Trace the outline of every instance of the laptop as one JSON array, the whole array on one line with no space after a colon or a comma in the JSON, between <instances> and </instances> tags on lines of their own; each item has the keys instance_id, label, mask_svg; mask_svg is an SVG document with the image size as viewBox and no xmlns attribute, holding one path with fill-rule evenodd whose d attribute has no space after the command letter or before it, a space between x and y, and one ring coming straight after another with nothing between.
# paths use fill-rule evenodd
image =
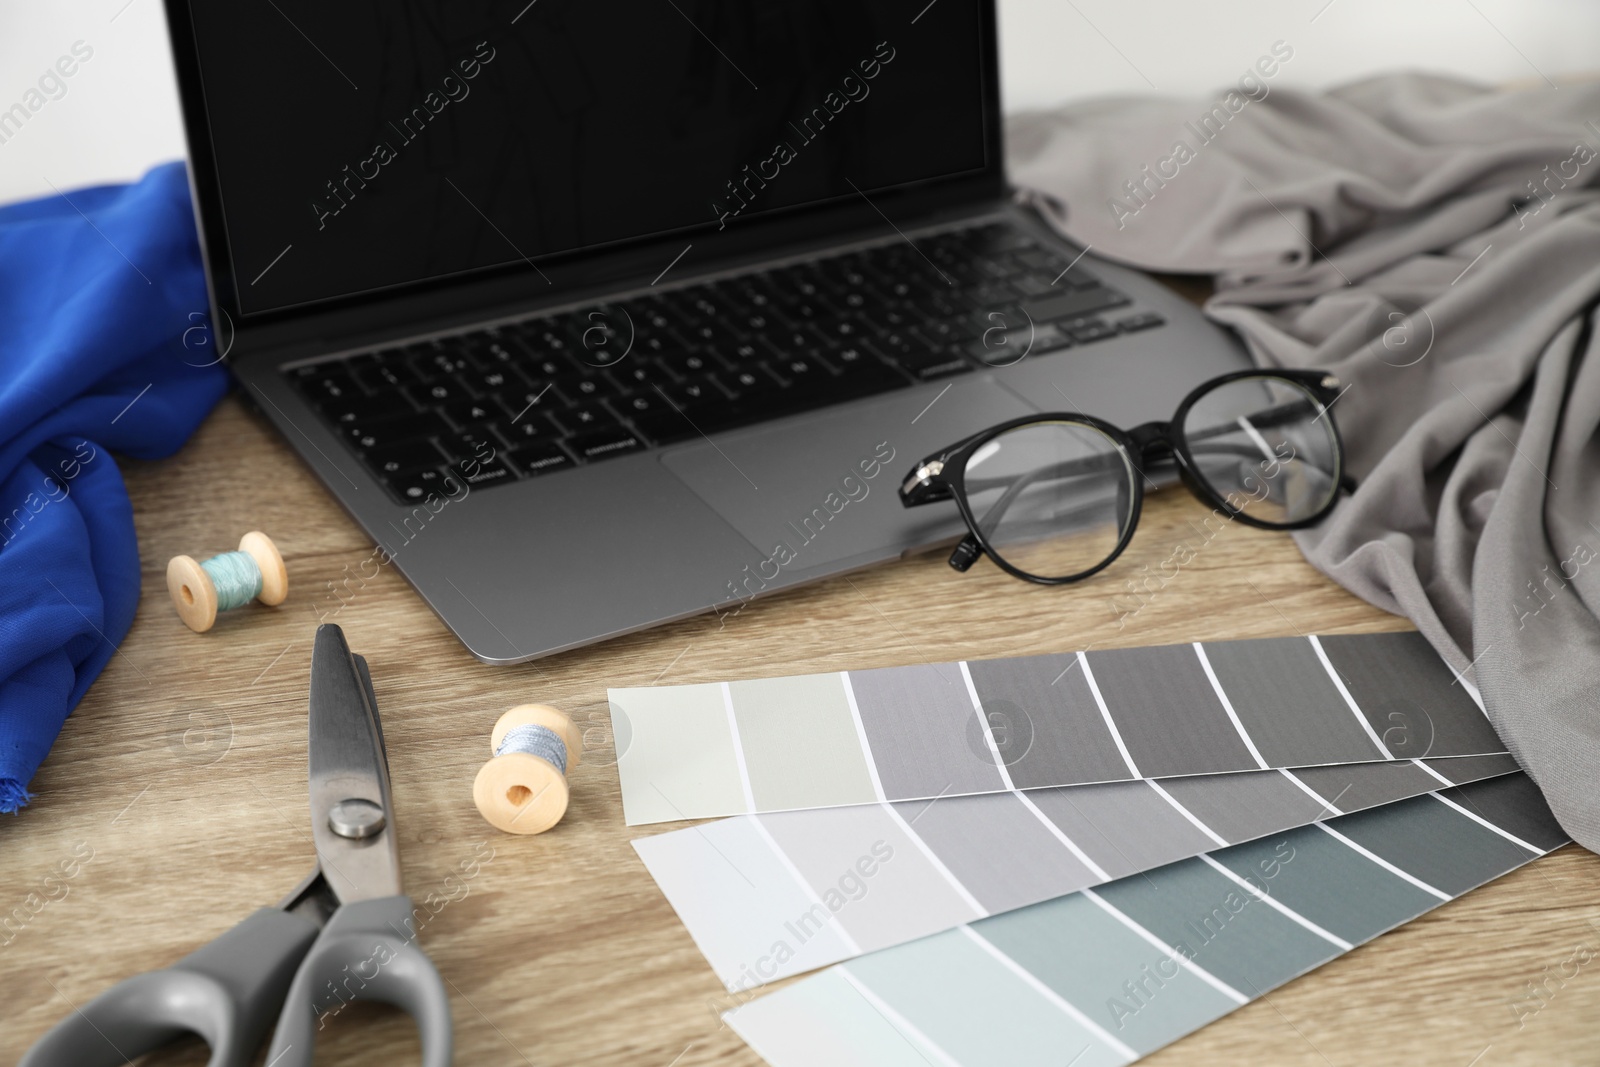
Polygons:
<instances>
[{"instance_id":1,"label":"laptop","mask_svg":"<svg viewBox=\"0 0 1600 1067\"><path fill-rule=\"evenodd\" d=\"M1238 345L1163 286L1066 243L1021 204L1005 180L993 0L562 0L346 5L168 0L166 8L187 131L194 196L214 314L242 389L376 543L373 552L314 597L319 615L332 618L385 566L398 570L477 658L502 665L544 656L702 612L732 613L751 599L954 541L963 531L954 507L902 509L895 489L920 456L1003 419L1039 410L1085 410L1128 426L1168 416L1193 384L1248 364Z\"/></svg>"}]
</instances>

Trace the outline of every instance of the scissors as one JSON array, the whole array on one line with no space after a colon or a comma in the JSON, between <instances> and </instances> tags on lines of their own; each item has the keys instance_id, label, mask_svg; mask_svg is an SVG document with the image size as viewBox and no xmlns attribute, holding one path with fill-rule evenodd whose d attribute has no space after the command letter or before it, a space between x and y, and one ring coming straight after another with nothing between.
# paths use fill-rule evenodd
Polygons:
<instances>
[{"instance_id":1,"label":"scissors","mask_svg":"<svg viewBox=\"0 0 1600 1067\"><path fill-rule=\"evenodd\" d=\"M278 1021L266 1062L275 1067L310 1066L319 1019L353 1000L389 1002L409 1012L419 1027L424 1067L447 1067L452 1057L452 1024L448 996L438 971L415 942L411 900L402 893L385 746L366 660L351 653L338 625L319 625L313 649L309 709L309 794L317 865L305 881L276 907L260 909L226 933L166 969L135 976L116 985L54 1027L22 1059L18 1067L114 1067L150 1051L189 1031L199 1034L212 1048L208 1067L248 1067L275 1013Z\"/></svg>"}]
</instances>

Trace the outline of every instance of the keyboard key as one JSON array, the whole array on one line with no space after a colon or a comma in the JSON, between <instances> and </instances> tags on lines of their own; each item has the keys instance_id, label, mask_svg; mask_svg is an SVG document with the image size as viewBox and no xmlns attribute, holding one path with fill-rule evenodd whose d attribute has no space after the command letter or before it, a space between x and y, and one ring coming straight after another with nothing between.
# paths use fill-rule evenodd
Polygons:
<instances>
[{"instance_id":1,"label":"keyboard key","mask_svg":"<svg viewBox=\"0 0 1600 1067\"><path fill-rule=\"evenodd\" d=\"M1009 366L1028 356L1070 347L1073 340L1052 324L1038 324L1031 329L1025 325L1017 329L995 331L962 346L962 350L968 357L993 367Z\"/></svg>"},{"instance_id":2,"label":"keyboard key","mask_svg":"<svg viewBox=\"0 0 1600 1067\"><path fill-rule=\"evenodd\" d=\"M407 388L407 393L418 406L427 407L447 404L453 401L471 399L470 391L462 384L450 378L440 378Z\"/></svg>"},{"instance_id":3,"label":"keyboard key","mask_svg":"<svg viewBox=\"0 0 1600 1067\"><path fill-rule=\"evenodd\" d=\"M605 376L614 384L618 392L627 392L642 389L648 389L652 384L670 382L671 378L665 371L654 365L651 361L641 359L628 361L605 372Z\"/></svg>"},{"instance_id":4,"label":"keyboard key","mask_svg":"<svg viewBox=\"0 0 1600 1067\"><path fill-rule=\"evenodd\" d=\"M540 413L564 408L569 401L551 382L536 382L522 388L497 393L495 398L499 406L511 420L519 422L528 418L535 417Z\"/></svg>"},{"instance_id":5,"label":"keyboard key","mask_svg":"<svg viewBox=\"0 0 1600 1067\"><path fill-rule=\"evenodd\" d=\"M474 458L482 461L497 454L504 446L489 428L485 427L477 431L442 435L438 439L437 444L451 458L458 461Z\"/></svg>"},{"instance_id":6,"label":"keyboard key","mask_svg":"<svg viewBox=\"0 0 1600 1067\"><path fill-rule=\"evenodd\" d=\"M1010 304L1022 295L1018 290L1008 284L995 282L982 285L977 288L970 294L972 299L983 306L994 306Z\"/></svg>"},{"instance_id":7,"label":"keyboard key","mask_svg":"<svg viewBox=\"0 0 1600 1067\"><path fill-rule=\"evenodd\" d=\"M869 359L856 364L847 364L837 381L839 385L829 387L839 389L841 398L855 398L906 387L910 384L903 373L891 365L876 359Z\"/></svg>"},{"instance_id":8,"label":"keyboard key","mask_svg":"<svg viewBox=\"0 0 1600 1067\"><path fill-rule=\"evenodd\" d=\"M1068 289L1092 287L1099 284L1098 278L1088 270L1080 265L1073 265L1070 270L1067 269L1073 260L1052 252L1036 250L1019 253L1012 257L1015 263L1044 275L1052 286L1058 289Z\"/></svg>"},{"instance_id":9,"label":"keyboard key","mask_svg":"<svg viewBox=\"0 0 1600 1067\"><path fill-rule=\"evenodd\" d=\"M904 310L917 320L956 318L970 313L974 305L969 302L955 300L932 292L921 294L915 299L904 304Z\"/></svg>"},{"instance_id":10,"label":"keyboard key","mask_svg":"<svg viewBox=\"0 0 1600 1067\"><path fill-rule=\"evenodd\" d=\"M546 443L515 448L508 453L509 460L518 469L526 475L538 475L573 467L575 463L570 455L554 444Z\"/></svg>"},{"instance_id":11,"label":"keyboard key","mask_svg":"<svg viewBox=\"0 0 1600 1067\"><path fill-rule=\"evenodd\" d=\"M360 421L341 427L345 438L353 447L362 452L451 432L443 418L433 411L414 412L377 419Z\"/></svg>"},{"instance_id":12,"label":"keyboard key","mask_svg":"<svg viewBox=\"0 0 1600 1067\"><path fill-rule=\"evenodd\" d=\"M440 410L447 420L460 430L465 430L485 425L504 417L498 405L494 405L488 400L469 400L452 401L441 406Z\"/></svg>"},{"instance_id":13,"label":"keyboard key","mask_svg":"<svg viewBox=\"0 0 1600 1067\"><path fill-rule=\"evenodd\" d=\"M867 352L860 345L849 345L827 351L824 361L837 371L843 372L866 363L876 364L880 362L877 357Z\"/></svg>"},{"instance_id":14,"label":"keyboard key","mask_svg":"<svg viewBox=\"0 0 1600 1067\"><path fill-rule=\"evenodd\" d=\"M927 340L934 347L945 347L971 338L974 331L970 324L958 319L953 320L939 320L922 323L913 328L912 333Z\"/></svg>"},{"instance_id":15,"label":"keyboard key","mask_svg":"<svg viewBox=\"0 0 1600 1067\"><path fill-rule=\"evenodd\" d=\"M1069 325L1067 332L1075 343L1083 344L1109 338L1118 335L1118 329L1104 322L1095 319L1085 323Z\"/></svg>"},{"instance_id":16,"label":"keyboard key","mask_svg":"<svg viewBox=\"0 0 1600 1067\"><path fill-rule=\"evenodd\" d=\"M622 417L631 419L635 416L670 409L670 405L664 398L652 391L641 391L621 398L613 399L609 404Z\"/></svg>"},{"instance_id":17,"label":"keyboard key","mask_svg":"<svg viewBox=\"0 0 1600 1067\"><path fill-rule=\"evenodd\" d=\"M730 320L743 332L753 334L760 333L770 329L778 328L782 324L777 314L757 311L734 315Z\"/></svg>"},{"instance_id":18,"label":"keyboard key","mask_svg":"<svg viewBox=\"0 0 1600 1067\"><path fill-rule=\"evenodd\" d=\"M974 370L972 364L954 352L923 352L909 353L896 357L895 361L904 370L920 381L929 381Z\"/></svg>"},{"instance_id":19,"label":"keyboard key","mask_svg":"<svg viewBox=\"0 0 1600 1067\"><path fill-rule=\"evenodd\" d=\"M487 369L481 369L464 372L460 377L460 381L478 394L497 394L526 385L527 380L511 366L498 366Z\"/></svg>"},{"instance_id":20,"label":"keyboard key","mask_svg":"<svg viewBox=\"0 0 1600 1067\"><path fill-rule=\"evenodd\" d=\"M403 443L369 450L365 457L368 467L384 478L407 474L423 468L433 468L445 462L446 457L432 444L425 440Z\"/></svg>"},{"instance_id":21,"label":"keyboard key","mask_svg":"<svg viewBox=\"0 0 1600 1067\"><path fill-rule=\"evenodd\" d=\"M356 357L350 361L354 377L368 388L375 391L393 389L412 384L418 380L399 350L387 350L380 353Z\"/></svg>"},{"instance_id":22,"label":"keyboard key","mask_svg":"<svg viewBox=\"0 0 1600 1067\"><path fill-rule=\"evenodd\" d=\"M716 320L704 320L694 326L686 328L681 332L683 337L696 346L710 346L734 344L740 339L736 331L727 323Z\"/></svg>"},{"instance_id":23,"label":"keyboard key","mask_svg":"<svg viewBox=\"0 0 1600 1067\"><path fill-rule=\"evenodd\" d=\"M493 428L501 437L515 445L519 445L553 441L563 433L544 413L531 413L514 422L504 421L495 424Z\"/></svg>"},{"instance_id":24,"label":"keyboard key","mask_svg":"<svg viewBox=\"0 0 1600 1067\"><path fill-rule=\"evenodd\" d=\"M819 361L801 356L777 360L765 365L768 372L787 382L797 383L814 378L825 378L830 376L827 367Z\"/></svg>"},{"instance_id":25,"label":"keyboard key","mask_svg":"<svg viewBox=\"0 0 1600 1067\"><path fill-rule=\"evenodd\" d=\"M1158 313L1146 311L1142 312L1116 320L1115 325L1123 332L1135 332L1164 325L1165 319Z\"/></svg>"},{"instance_id":26,"label":"keyboard key","mask_svg":"<svg viewBox=\"0 0 1600 1067\"><path fill-rule=\"evenodd\" d=\"M816 324L813 329L833 343L849 343L878 332L863 324L861 320L849 316Z\"/></svg>"},{"instance_id":27,"label":"keyboard key","mask_svg":"<svg viewBox=\"0 0 1600 1067\"><path fill-rule=\"evenodd\" d=\"M1050 277L1037 274L1019 274L1009 278L1009 283L1024 298L1051 292L1053 288Z\"/></svg>"},{"instance_id":28,"label":"keyboard key","mask_svg":"<svg viewBox=\"0 0 1600 1067\"><path fill-rule=\"evenodd\" d=\"M411 359L410 364L417 377L424 382L431 382L438 379L450 380L459 374L473 369L463 356L447 351L438 351L429 355Z\"/></svg>"},{"instance_id":29,"label":"keyboard key","mask_svg":"<svg viewBox=\"0 0 1600 1067\"><path fill-rule=\"evenodd\" d=\"M546 354L538 356L531 356L517 365L528 377L538 380L561 380L583 376L590 373L564 356L557 354Z\"/></svg>"},{"instance_id":30,"label":"keyboard key","mask_svg":"<svg viewBox=\"0 0 1600 1067\"><path fill-rule=\"evenodd\" d=\"M662 387L662 394L672 403L682 407L696 405L726 398L724 393L716 386L711 378L703 376L698 378L692 378L675 385Z\"/></svg>"},{"instance_id":31,"label":"keyboard key","mask_svg":"<svg viewBox=\"0 0 1600 1067\"><path fill-rule=\"evenodd\" d=\"M772 393L780 390L780 384L769 375L757 368L722 377L723 382L737 398L751 398Z\"/></svg>"},{"instance_id":32,"label":"keyboard key","mask_svg":"<svg viewBox=\"0 0 1600 1067\"><path fill-rule=\"evenodd\" d=\"M486 461L474 458L460 462L454 467L455 474L473 488L485 488L498 484L516 481L515 473L502 461L497 457Z\"/></svg>"},{"instance_id":33,"label":"keyboard key","mask_svg":"<svg viewBox=\"0 0 1600 1067\"><path fill-rule=\"evenodd\" d=\"M777 357L782 351L769 342L765 337L757 336L723 350L721 354L729 366L741 366L747 363L762 361Z\"/></svg>"},{"instance_id":34,"label":"keyboard key","mask_svg":"<svg viewBox=\"0 0 1600 1067\"><path fill-rule=\"evenodd\" d=\"M722 367L722 361L715 359L706 353L685 351L663 356L657 361L675 375L685 379L698 377Z\"/></svg>"},{"instance_id":35,"label":"keyboard key","mask_svg":"<svg viewBox=\"0 0 1600 1067\"><path fill-rule=\"evenodd\" d=\"M863 347L875 350L881 354L898 359L902 355L928 351L928 345L907 332L891 331L879 335Z\"/></svg>"},{"instance_id":36,"label":"keyboard key","mask_svg":"<svg viewBox=\"0 0 1600 1067\"><path fill-rule=\"evenodd\" d=\"M971 236L969 247L974 253L995 256L1008 251L1036 248L1036 244L1031 237L1021 230L1005 223L995 223L969 232Z\"/></svg>"},{"instance_id":37,"label":"keyboard key","mask_svg":"<svg viewBox=\"0 0 1600 1067\"><path fill-rule=\"evenodd\" d=\"M346 425L365 420L370 420L413 411L414 407L407 398L396 389L387 389L379 393L371 394L353 394L337 399L325 399L317 405L327 420L340 425Z\"/></svg>"},{"instance_id":38,"label":"keyboard key","mask_svg":"<svg viewBox=\"0 0 1600 1067\"><path fill-rule=\"evenodd\" d=\"M459 497L462 490L459 480L453 475L447 476L443 470L437 467L409 472L392 478L388 482L390 490L404 503L409 504L424 501L430 494Z\"/></svg>"},{"instance_id":39,"label":"keyboard key","mask_svg":"<svg viewBox=\"0 0 1600 1067\"><path fill-rule=\"evenodd\" d=\"M540 319L518 324L517 335L534 353L538 358L546 358L555 355L568 355L574 346L573 341L563 334L557 325L549 320Z\"/></svg>"},{"instance_id":40,"label":"keyboard key","mask_svg":"<svg viewBox=\"0 0 1600 1067\"><path fill-rule=\"evenodd\" d=\"M594 461L632 452L641 451L646 447L637 433L619 426L614 426L576 434L564 442L583 460Z\"/></svg>"},{"instance_id":41,"label":"keyboard key","mask_svg":"<svg viewBox=\"0 0 1600 1067\"><path fill-rule=\"evenodd\" d=\"M604 427L615 427L616 417L599 404L581 404L565 409L559 409L552 412L552 417L569 432L576 433Z\"/></svg>"},{"instance_id":42,"label":"keyboard key","mask_svg":"<svg viewBox=\"0 0 1600 1067\"><path fill-rule=\"evenodd\" d=\"M294 379L308 399L317 404L340 401L363 395L364 391L346 371L342 362L298 368Z\"/></svg>"},{"instance_id":43,"label":"keyboard key","mask_svg":"<svg viewBox=\"0 0 1600 1067\"><path fill-rule=\"evenodd\" d=\"M1124 295L1108 288L1096 286L1086 289L1039 298L1027 302L1022 306L1034 321L1041 322L1084 316L1130 303L1130 299Z\"/></svg>"}]
</instances>

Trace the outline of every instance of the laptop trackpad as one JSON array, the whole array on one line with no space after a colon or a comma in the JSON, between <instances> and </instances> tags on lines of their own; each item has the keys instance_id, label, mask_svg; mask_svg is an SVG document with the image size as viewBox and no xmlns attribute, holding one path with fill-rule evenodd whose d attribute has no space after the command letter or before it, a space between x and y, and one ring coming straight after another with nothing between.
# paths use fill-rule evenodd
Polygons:
<instances>
[{"instance_id":1,"label":"laptop trackpad","mask_svg":"<svg viewBox=\"0 0 1600 1067\"><path fill-rule=\"evenodd\" d=\"M915 462L923 456L998 422L1036 410L983 375L936 388L919 388L843 409L828 409L769 428L753 428L664 452L662 462L752 544L763 557L774 557L792 574L866 553L895 553L949 539L964 529L953 502L906 510L900 503L896 490ZM780 546L785 546L793 558L786 564Z\"/></svg>"}]
</instances>

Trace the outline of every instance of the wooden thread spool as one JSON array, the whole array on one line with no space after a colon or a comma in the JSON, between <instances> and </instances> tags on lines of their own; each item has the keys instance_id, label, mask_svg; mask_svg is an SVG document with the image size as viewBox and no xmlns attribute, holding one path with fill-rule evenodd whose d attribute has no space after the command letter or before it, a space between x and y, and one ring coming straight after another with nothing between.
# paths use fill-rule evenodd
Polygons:
<instances>
[{"instance_id":1,"label":"wooden thread spool","mask_svg":"<svg viewBox=\"0 0 1600 1067\"><path fill-rule=\"evenodd\" d=\"M167 588L178 614L188 627L198 633L206 632L214 625L218 612L231 610L255 599L266 605L275 606L285 601L288 589L287 571L281 555L271 539L259 531L252 531L241 537L238 552L216 556L202 563L185 554L172 558L167 569Z\"/></svg>"},{"instance_id":2,"label":"wooden thread spool","mask_svg":"<svg viewBox=\"0 0 1600 1067\"><path fill-rule=\"evenodd\" d=\"M554 826L564 815L570 795L565 771L581 762L582 735L567 715L550 705L530 704L514 707L500 717L491 734L491 758L477 773L472 794L478 810L490 824L507 833L538 834Z\"/></svg>"}]
</instances>

